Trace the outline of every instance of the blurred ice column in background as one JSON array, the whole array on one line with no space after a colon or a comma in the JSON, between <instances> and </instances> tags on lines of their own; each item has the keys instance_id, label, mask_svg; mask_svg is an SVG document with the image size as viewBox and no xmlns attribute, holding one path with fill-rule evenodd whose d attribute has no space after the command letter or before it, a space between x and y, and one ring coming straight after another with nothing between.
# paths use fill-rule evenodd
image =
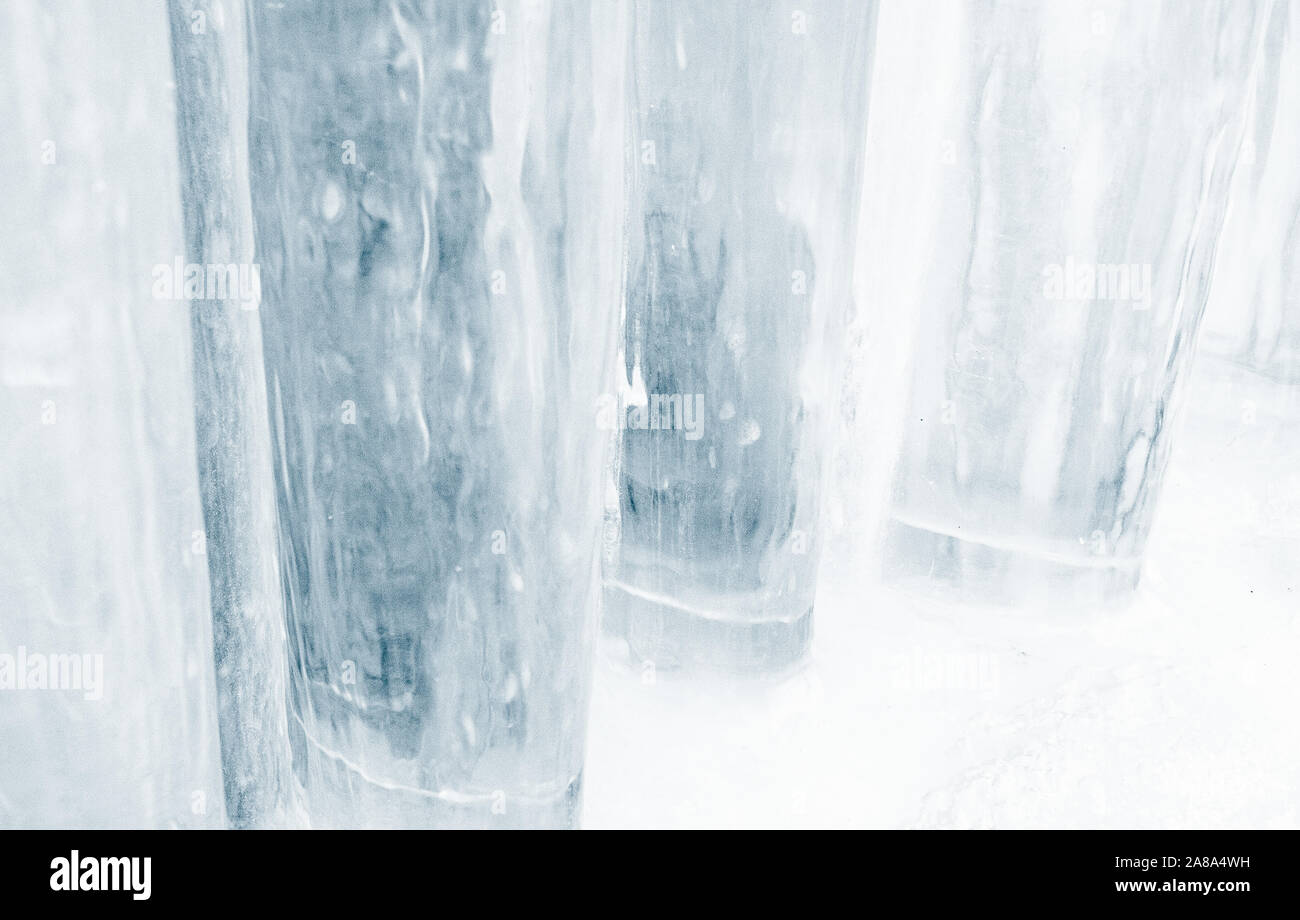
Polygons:
<instances>
[{"instance_id":1,"label":"blurred ice column in background","mask_svg":"<svg viewBox=\"0 0 1300 920\"><path fill-rule=\"evenodd\" d=\"M0 827L192 827L224 824L203 523L196 480L188 305L158 284L184 251L167 17L162 4L81 2L53 5L19 1L0 5L0 120L8 129L0 154L0 239L0 533Z\"/></svg>"},{"instance_id":2,"label":"blurred ice column in background","mask_svg":"<svg viewBox=\"0 0 1300 920\"><path fill-rule=\"evenodd\" d=\"M290 651L291 740L312 821L318 825L555 826L577 821L599 581L597 571L605 433L595 423L597 395L609 371L613 326L621 300L623 76L628 11L616 2L460 2L326 4L259 1L251 5L251 174Z\"/></svg>"},{"instance_id":3,"label":"blurred ice column in background","mask_svg":"<svg viewBox=\"0 0 1300 920\"><path fill-rule=\"evenodd\" d=\"M607 630L627 640L634 658L657 667L708 666L737 671L773 670L800 659L810 640L816 571L822 544L819 512L850 291L875 5L871 3L678 2L647 0L637 3L633 60L628 289L622 352L622 390L608 396L609 423L622 430L623 446L616 490L622 542L605 575Z\"/></svg>"},{"instance_id":4,"label":"blurred ice column in background","mask_svg":"<svg viewBox=\"0 0 1300 920\"><path fill-rule=\"evenodd\" d=\"M1190 395L1189 432L1210 445L1210 458L1219 479L1214 486L1215 501L1249 510L1256 527L1246 550L1255 564L1272 563L1292 577L1300 554L1300 0L1277 3L1267 24L1241 160L1234 178Z\"/></svg>"},{"instance_id":5,"label":"blurred ice column in background","mask_svg":"<svg viewBox=\"0 0 1300 920\"><path fill-rule=\"evenodd\" d=\"M1200 348L1282 383L1300 383L1300 0L1276 3L1268 23L1241 161L1231 189L1231 205L1225 223L1223 244L1217 262Z\"/></svg>"},{"instance_id":6,"label":"blurred ice column in background","mask_svg":"<svg viewBox=\"0 0 1300 920\"><path fill-rule=\"evenodd\" d=\"M210 270L215 281L224 272L225 290L202 291L204 297L188 302L194 347L195 414L201 496L206 527L225 793L230 824L235 827L297 826L303 821L291 770L286 701L287 661L283 594L277 569L275 503L258 303L260 289L254 255L247 152L248 110L247 34L242 0L173 0L169 4L185 226L186 263L203 267L205 285Z\"/></svg>"},{"instance_id":7,"label":"blurred ice column in background","mask_svg":"<svg viewBox=\"0 0 1300 920\"><path fill-rule=\"evenodd\" d=\"M1012 601L1034 595L1054 605L1111 596L1135 585L1171 443L1171 431L1203 306L1244 125L1245 102L1269 5L1231 2L1088 2L990 2L943 7L966 36L965 72L943 105L929 115L945 124L949 177L930 207L883 219L926 222L933 262L923 284L894 308L919 311L912 390L894 496L886 570L891 577L945 585L964 597Z\"/></svg>"}]
</instances>

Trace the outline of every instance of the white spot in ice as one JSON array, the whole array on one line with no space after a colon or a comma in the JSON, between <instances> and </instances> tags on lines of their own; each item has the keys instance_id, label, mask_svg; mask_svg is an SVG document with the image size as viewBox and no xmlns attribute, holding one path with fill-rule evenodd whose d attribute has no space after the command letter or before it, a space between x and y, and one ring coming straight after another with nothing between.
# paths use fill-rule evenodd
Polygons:
<instances>
[{"instance_id":1,"label":"white spot in ice","mask_svg":"<svg viewBox=\"0 0 1300 920\"><path fill-rule=\"evenodd\" d=\"M341 213L343 201L341 191L336 183L332 181L327 181L322 193L321 202L321 214L327 221L334 221Z\"/></svg>"},{"instance_id":2,"label":"white spot in ice","mask_svg":"<svg viewBox=\"0 0 1300 920\"><path fill-rule=\"evenodd\" d=\"M519 692L520 688L518 678L512 673L507 678L503 690L502 699L507 702L515 699Z\"/></svg>"},{"instance_id":3,"label":"white spot in ice","mask_svg":"<svg viewBox=\"0 0 1300 920\"><path fill-rule=\"evenodd\" d=\"M761 430L759 425L752 418L743 422L741 433L739 437L738 442L741 447L746 447L756 442L761 436Z\"/></svg>"},{"instance_id":4,"label":"white spot in ice","mask_svg":"<svg viewBox=\"0 0 1300 920\"><path fill-rule=\"evenodd\" d=\"M398 420L399 416L398 393L396 384L391 376L385 375L383 382L383 387L385 407L387 416L390 422L394 422Z\"/></svg>"},{"instance_id":5,"label":"white spot in ice","mask_svg":"<svg viewBox=\"0 0 1300 920\"><path fill-rule=\"evenodd\" d=\"M465 336L461 342L461 360L463 371L467 376L472 374L474 363L474 359L468 336Z\"/></svg>"}]
</instances>

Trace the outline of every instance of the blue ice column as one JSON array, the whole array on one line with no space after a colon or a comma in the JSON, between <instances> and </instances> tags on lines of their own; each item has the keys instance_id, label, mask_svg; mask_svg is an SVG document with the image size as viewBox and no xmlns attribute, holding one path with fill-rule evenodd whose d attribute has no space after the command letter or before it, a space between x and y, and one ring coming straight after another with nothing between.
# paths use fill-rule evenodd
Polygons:
<instances>
[{"instance_id":1,"label":"blue ice column","mask_svg":"<svg viewBox=\"0 0 1300 920\"><path fill-rule=\"evenodd\" d=\"M1276 382L1291 385L1300 384L1300 190L1300 115L1300 1L1276 2L1268 22L1242 152L1230 193L1232 204L1225 224L1200 346L1205 354L1220 356Z\"/></svg>"},{"instance_id":2,"label":"blue ice column","mask_svg":"<svg viewBox=\"0 0 1300 920\"><path fill-rule=\"evenodd\" d=\"M618 390L609 395L612 423L623 435L615 498L620 539L606 569L606 623L641 667L773 671L797 662L808 648L822 532L820 513L852 276L875 6L869 3L644 2L636 4L629 130L633 169L628 196L629 265Z\"/></svg>"},{"instance_id":3,"label":"blue ice column","mask_svg":"<svg viewBox=\"0 0 1300 920\"><path fill-rule=\"evenodd\" d=\"M570 826L577 822L597 603L601 478L609 433L596 425L595 406L611 362L613 325L621 298L625 9L622 3L478 3L272 4L258 1L251 12L251 176L290 659L291 743L310 818L316 826Z\"/></svg>"},{"instance_id":4,"label":"blue ice column","mask_svg":"<svg viewBox=\"0 0 1300 920\"><path fill-rule=\"evenodd\" d=\"M935 193L881 217L920 227L929 265L919 284L890 307L917 315L910 398L892 505L886 569L898 581L972 600L1033 604L1046 608L1113 603L1131 591L1139 579L1203 313L1245 124L1244 112L1268 8L1264 4L1150 2L1065 2L1048 5L1010 1L944 7L947 24L961 36L961 68L929 116L942 125L947 142L918 161L923 174L942 156Z\"/></svg>"}]
</instances>

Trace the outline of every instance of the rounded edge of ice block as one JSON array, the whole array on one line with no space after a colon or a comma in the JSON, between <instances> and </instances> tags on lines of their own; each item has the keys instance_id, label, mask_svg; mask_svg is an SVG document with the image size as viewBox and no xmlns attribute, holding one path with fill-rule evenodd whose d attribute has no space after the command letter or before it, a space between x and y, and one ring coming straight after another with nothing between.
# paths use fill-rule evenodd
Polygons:
<instances>
[{"instance_id":1,"label":"rounded edge of ice block","mask_svg":"<svg viewBox=\"0 0 1300 920\"><path fill-rule=\"evenodd\" d=\"M343 763L328 757L317 757L312 765L314 772L310 802L310 826L317 829L544 830L578 829L580 822L583 777L580 771L560 789L527 791L513 790L436 791L382 783L367 779Z\"/></svg>"},{"instance_id":2,"label":"rounded edge of ice block","mask_svg":"<svg viewBox=\"0 0 1300 920\"><path fill-rule=\"evenodd\" d=\"M885 581L899 587L963 602L1004 606L1043 602L1064 610L1080 610L1114 605L1132 597L1141 576L1141 558L1090 561L1084 556L1076 563L1061 555L1040 553L942 532L893 517L887 523L884 543L883 574Z\"/></svg>"},{"instance_id":3,"label":"rounded edge of ice block","mask_svg":"<svg viewBox=\"0 0 1300 920\"><path fill-rule=\"evenodd\" d=\"M626 641L634 663L652 663L656 670L701 670L743 675L779 674L795 667L805 659L811 646L813 611L812 603L790 619L759 615L746 616L746 598L714 598L703 608L686 607L666 597L650 594L613 579L605 579L603 632ZM707 611L713 609L734 611L731 616L709 616Z\"/></svg>"}]
</instances>

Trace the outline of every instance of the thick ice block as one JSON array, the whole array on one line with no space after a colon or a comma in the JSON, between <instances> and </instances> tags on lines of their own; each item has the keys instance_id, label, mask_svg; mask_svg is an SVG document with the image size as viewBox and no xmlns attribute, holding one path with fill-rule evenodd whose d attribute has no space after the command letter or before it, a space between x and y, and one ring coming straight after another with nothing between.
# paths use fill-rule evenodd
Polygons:
<instances>
[{"instance_id":1,"label":"thick ice block","mask_svg":"<svg viewBox=\"0 0 1300 920\"><path fill-rule=\"evenodd\" d=\"M667 2L638 2L633 64L632 173L628 200L629 259L620 392L611 395L611 413L624 438L616 494L622 540L605 576L607 629L627 639L634 659L663 668L696 666L738 671L776 671L798 660L808 647L821 536L819 513L845 321L849 306L869 63L875 16L873 3Z\"/></svg>"},{"instance_id":2,"label":"thick ice block","mask_svg":"<svg viewBox=\"0 0 1300 920\"><path fill-rule=\"evenodd\" d=\"M0 158L0 369L0 769L0 827L198 827L224 824L203 519L197 487L188 305L155 290L155 267L170 266L184 252L166 11L158 3L48 5L20 0L0 6L0 121L7 126Z\"/></svg>"},{"instance_id":3,"label":"thick ice block","mask_svg":"<svg viewBox=\"0 0 1300 920\"><path fill-rule=\"evenodd\" d=\"M1243 112L1267 8L1238 2L1090 2L1072 3L996 2L945 7L964 39L965 75L929 116L943 123L949 141L926 156L946 159L937 193L924 206L880 218L922 222L933 263L918 289L895 308L918 311L912 391L892 510L889 572L906 581L942 585L970 598L1066 604L1114 599L1135 585L1152 521L1227 205L1227 191L1243 136Z\"/></svg>"},{"instance_id":4,"label":"thick ice block","mask_svg":"<svg viewBox=\"0 0 1300 920\"><path fill-rule=\"evenodd\" d=\"M596 399L606 378L621 284L621 150L625 11L621 3L379 3L360 5L255 2L252 6L251 174L290 653L291 741L312 822L318 825L568 826L577 820L598 584L596 571L606 433L595 424Z\"/></svg>"}]
</instances>

